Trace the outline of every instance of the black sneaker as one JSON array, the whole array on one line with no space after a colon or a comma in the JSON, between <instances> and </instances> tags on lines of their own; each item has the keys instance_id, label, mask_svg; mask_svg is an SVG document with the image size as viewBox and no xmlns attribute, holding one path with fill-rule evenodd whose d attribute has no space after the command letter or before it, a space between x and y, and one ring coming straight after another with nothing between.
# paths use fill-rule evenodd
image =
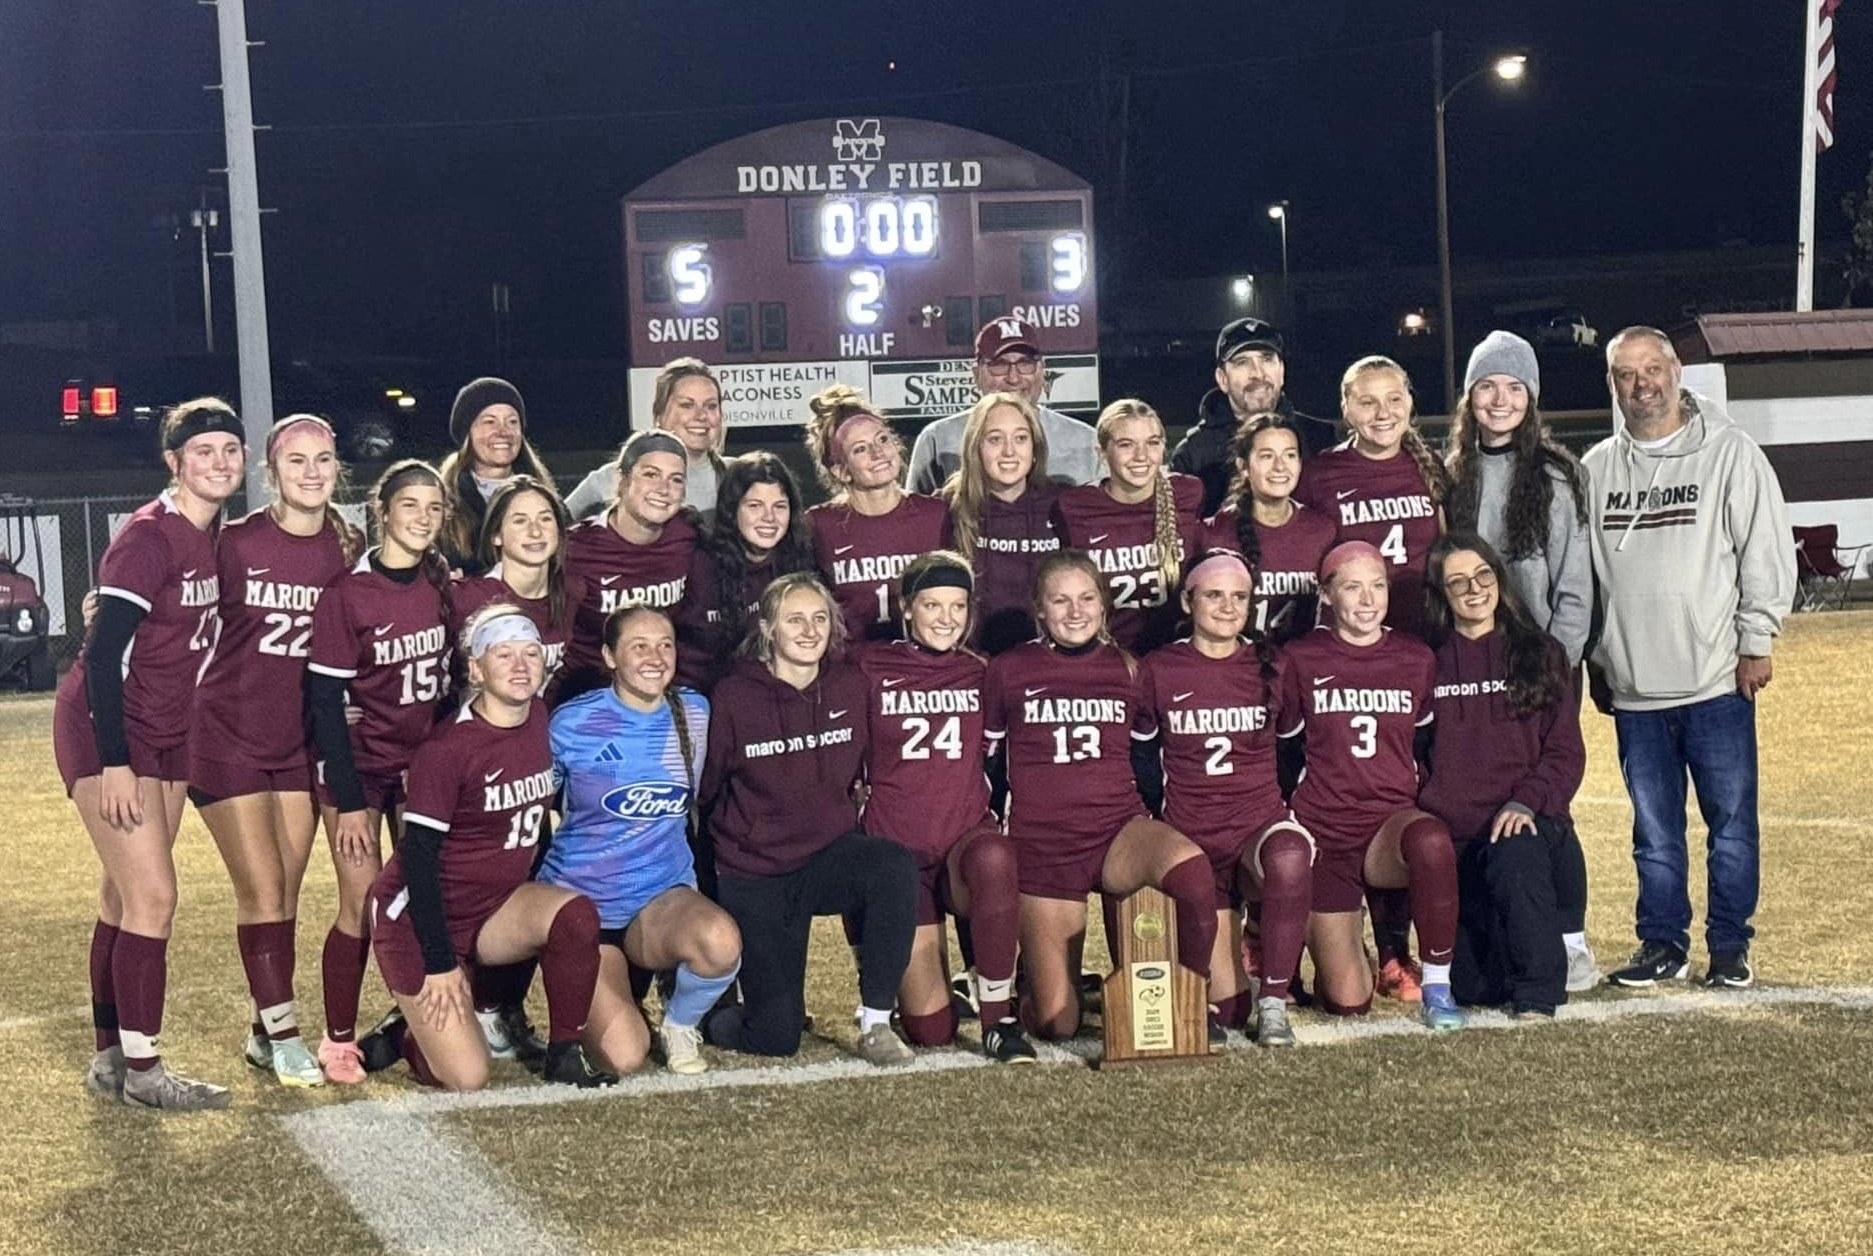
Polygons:
<instances>
[{"instance_id":1,"label":"black sneaker","mask_svg":"<svg viewBox=\"0 0 1873 1256\"><path fill-rule=\"evenodd\" d=\"M1207 1034L1209 1047L1213 1050L1221 1049L1227 1043L1227 1032L1220 1020L1219 1011L1215 1005L1210 1005L1207 1017Z\"/></svg>"},{"instance_id":2,"label":"black sneaker","mask_svg":"<svg viewBox=\"0 0 1873 1256\"><path fill-rule=\"evenodd\" d=\"M1553 1020L1557 1011L1553 1005L1517 1000L1512 1003L1511 1014L1514 1019L1524 1021L1536 1021Z\"/></svg>"},{"instance_id":3,"label":"black sneaker","mask_svg":"<svg viewBox=\"0 0 1873 1256\"><path fill-rule=\"evenodd\" d=\"M1646 941L1636 950L1627 966L1610 973L1607 979L1611 985L1629 988L1648 988L1662 981L1682 980L1689 974L1686 952L1674 944L1656 941Z\"/></svg>"},{"instance_id":4,"label":"black sneaker","mask_svg":"<svg viewBox=\"0 0 1873 1256\"><path fill-rule=\"evenodd\" d=\"M571 1085L583 1089L608 1087L617 1084L619 1077L614 1073L594 1068L577 1040L549 1044L543 1052L542 1080L551 1083Z\"/></svg>"},{"instance_id":5,"label":"black sneaker","mask_svg":"<svg viewBox=\"0 0 1873 1256\"><path fill-rule=\"evenodd\" d=\"M513 1052L513 1058L528 1067L536 1066L547 1054L548 1046L531 1024L524 1005L516 1004L500 1008L497 1014L499 1021Z\"/></svg>"},{"instance_id":6,"label":"black sneaker","mask_svg":"<svg viewBox=\"0 0 1873 1256\"><path fill-rule=\"evenodd\" d=\"M1712 951L1707 969L1702 982L1707 989L1742 989L1753 985L1753 973L1747 949L1730 951Z\"/></svg>"},{"instance_id":7,"label":"black sneaker","mask_svg":"<svg viewBox=\"0 0 1873 1256\"><path fill-rule=\"evenodd\" d=\"M986 1029L983 1034L983 1051L987 1057L999 1063L1014 1064L1034 1063L1037 1059L1035 1049L1027 1040L1018 1020L1014 1018L1007 1018Z\"/></svg>"},{"instance_id":8,"label":"black sneaker","mask_svg":"<svg viewBox=\"0 0 1873 1256\"><path fill-rule=\"evenodd\" d=\"M357 1042L363 1066L367 1073L377 1073L389 1069L403 1058L403 1046L407 1025L402 1012L393 1007L374 1027Z\"/></svg>"}]
</instances>

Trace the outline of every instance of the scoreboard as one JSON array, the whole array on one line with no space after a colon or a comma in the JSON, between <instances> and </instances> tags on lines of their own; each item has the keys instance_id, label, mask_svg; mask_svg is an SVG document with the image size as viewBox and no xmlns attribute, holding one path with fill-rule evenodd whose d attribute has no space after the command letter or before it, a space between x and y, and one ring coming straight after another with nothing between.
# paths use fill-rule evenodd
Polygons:
<instances>
[{"instance_id":1,"label":"scoreboard","mask_svg":"<svg viewBox=\"0 0 1873 1256\"><path fill-rule=\"evenodd\" d=\"M1084 412L1098 408L1097 320L1092 195L1088 184L1059 165L991 136L945 124L887 117L822 119L774 127L716 145L654 176L623 200L623 256L630 313L631 423L648 427L652 382L662 363L679 356L701 357L723 380L725 421L733 428L799 424L810 395L836 381L856 386L889 418L922 419L950 414L973 401L972 343L983 323L1013 312L1034 325L1048 364L1050 407Z\"/></svg>"}]
</instances>

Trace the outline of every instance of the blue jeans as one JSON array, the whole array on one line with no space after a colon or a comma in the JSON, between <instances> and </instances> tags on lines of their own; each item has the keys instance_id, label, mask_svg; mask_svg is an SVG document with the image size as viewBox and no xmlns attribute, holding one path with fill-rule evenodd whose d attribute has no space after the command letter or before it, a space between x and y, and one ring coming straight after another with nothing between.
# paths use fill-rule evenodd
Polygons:
<instances>
[{"instance_id":1,"label":"blue jeans","mask_svg":"<svg viewBox=\"0 0 1873 1256\"><path fill-rule=\"evenodd\" d=\"M1709 832L1707 847L1708 903L1705 940L1710 951L1743 950L1754 934L1749 922L1757 906L1759 887L1758 770L1754 703L1735 692L1716 698L1664 710L1615 712L1619 760L1635 813L1633 844L1638 877L1636 932L1641 941L1668 942L1688 951L1692 911L1687 889L1686 785L1687 773Z\"/></svg>"}]
</instances>

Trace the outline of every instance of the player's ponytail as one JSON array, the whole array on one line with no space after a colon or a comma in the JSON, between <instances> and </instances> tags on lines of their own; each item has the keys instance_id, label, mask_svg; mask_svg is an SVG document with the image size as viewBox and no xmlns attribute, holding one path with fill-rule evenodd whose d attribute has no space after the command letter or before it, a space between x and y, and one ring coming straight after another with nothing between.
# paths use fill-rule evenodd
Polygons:
<instances>
[{"instance_id":1,"label":"player's ponytail","mask_svg":"<svg viewBox=\"0 0 1873 1256\"><path fill-rule=\"evenodd\" d=\"M853 417L875 413L871 404L863 395L849 385L835 384L814 395L809 401L810 416L805 425L804 438L818 478L829 494L836 497L846 492L846 484L834 474L834 468L842 462L843 454L838 444L837 433L842 424Z\"/></svg>"}]
</instances>

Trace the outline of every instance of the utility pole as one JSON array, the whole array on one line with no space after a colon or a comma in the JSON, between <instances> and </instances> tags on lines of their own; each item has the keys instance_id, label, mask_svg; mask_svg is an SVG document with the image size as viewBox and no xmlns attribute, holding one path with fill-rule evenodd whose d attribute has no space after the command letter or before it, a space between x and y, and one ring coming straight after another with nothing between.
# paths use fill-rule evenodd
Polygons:
<instances>
[{"instance_id":1,"label":"utility pole","mask_svg":"<svg viewBox=\"0 0 1873 1256\"><path fill-rule=\"evenodd\" d=\"M216 8L229 197L229 220L233 264L237 346L243 423L249 455L246 478L247 501L256 506L264 495L264 461L260 456L273 416L261 232L248 53L244 0L197 0Z\"/></svg>"},{"instance_id":2,"label":"utility pole","mask_svg":"<svg viewBox=\"0 0 1873 1256\"><path fill-rule=\"evenodd\" d=\"M1444 414L1454 413L1456 378L1454 355L1453 299L1450 252L1445 109L1448 98L1444 92L1443 31L1437 30L1432 33L1432 97L1434 102L1436 191L1440 293L1439 329L1441 344L1443 387L1441 400Z\"/></svg>"},{"instance_id":3,"label":"utility pole","mask_svg":"<svg viewBox=\"0 0 1873 1256\"><path fill-rule=\"evenodd\" d=\"M219 223L218 211L209 207L207 189L199 189L199 206L190 213L190 224L197 229L200 241L200 277L202 293L204 341L204 353L212 356L215 351L211 273L211 259L210 233Z\"/></svg>"}]
</instances>

